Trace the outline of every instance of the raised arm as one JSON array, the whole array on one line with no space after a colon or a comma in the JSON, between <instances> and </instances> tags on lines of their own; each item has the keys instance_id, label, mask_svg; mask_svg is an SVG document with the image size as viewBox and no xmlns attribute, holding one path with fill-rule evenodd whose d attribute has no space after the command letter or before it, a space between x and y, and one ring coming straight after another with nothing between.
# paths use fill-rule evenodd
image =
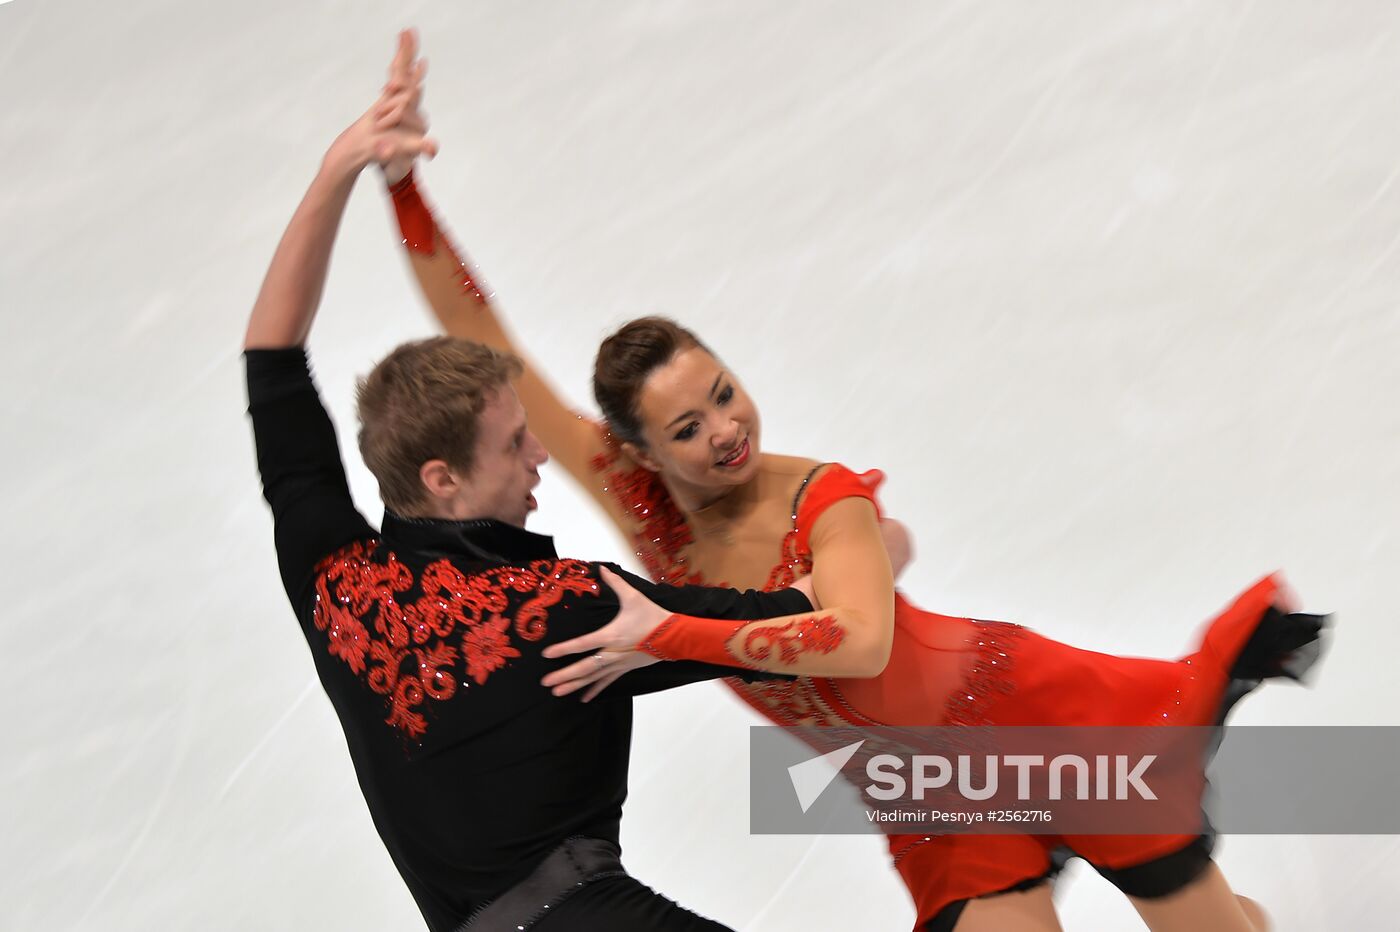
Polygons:
<instances>
[{"instance_id":1,"label":"raised arm","mask_svg":"<svg viewBox=\"0 0 1400 932\"><path fill-rule=\"evenodd\" d=\"M301 604L316 562L347 543L372 536L374 531L354 507L347 485L333 426L317 396L303 347L318 308L338 227L357 174L370 163L409 159L432 148L421 135L394 128L386 116L414 90L391 82L376 105L337 138L294 214L274 254L250 316L245 338L248 395L263 491L273 513L277 552L285 588L293 604ZM397 68L410 49L401 37Z\"/></svg>"},{"instance_id":2,"label":"raised arm","mask_svg":"<svg viewBox=\"0 0 1400 932\"><path fill-rule=\"evenodd\" d=\"M489 289L464 259L423 195L422 179L412 172L385 172L405 252L417 284L444 331L451 336L474 341L518 356L524 364L523 375L514 382L532 430L553 457L615 517L616 504L605 498L589 463L604 450L601 431L593 419L582 417L565 403L516 338L507 329ZM416 98L396 116L406 125L415 126L421 121Z\"/></svg>"},{"instance_id":3,"label":"raised arm","mask_svg":"<svg viewBox=\"0 0 1400 932\"><path fill-rule=\"evenodd\" d=\"M245 349L277 349L304 345L319 305L337 232L347 203L358 176L370 164L382 164L387 171L411 164L415 156L435 154L437 145L420 131L401 127L398 121L405 107L417 100L421 67L413 63L412 35L401 33L399 49L390 72L390 80L376 104L338 136L325 155L320 168L292 218L276 250L251 313L245 337Z\"/></svg>"},{"instance_id":4,"label":"raised arm","mask_svg":"<svg viewBox=\"0 0 1400 932\"><path fill-rule=\"evenodd\" d=\"M532 430L553 457L612 514L616 506L603 496L589 463L604 451L601 432L596 421L582 416L568 407L519 343L507 330L489 291L464 260L436 218L420 190L420 180L411 173L389 188L405 249L416 280L440 325L448 335L480 343L517 355L524 364L524 372L514 383Z\"/></svg>"}]
</instances>

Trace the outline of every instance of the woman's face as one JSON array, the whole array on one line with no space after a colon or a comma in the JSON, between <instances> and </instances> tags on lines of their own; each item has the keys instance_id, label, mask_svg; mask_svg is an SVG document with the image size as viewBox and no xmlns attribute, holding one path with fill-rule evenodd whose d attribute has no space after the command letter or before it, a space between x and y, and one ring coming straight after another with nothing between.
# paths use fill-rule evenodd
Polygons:
<instances>
[{"instance_id":1,"label":"woman's face","mask_svg":"<svg viewBox=\"0 0 1400 932\"><path fill-rule=\"evenodd\" d=\"M638 410L645 447L633 453L644 465L670 478L698 488L715 488L745 484L757 474L760 447L760 421L755 405L736 379L705 349L694 347L678 352L671 361L651 372L638 396Z\"/></svg>"}]
</instances>

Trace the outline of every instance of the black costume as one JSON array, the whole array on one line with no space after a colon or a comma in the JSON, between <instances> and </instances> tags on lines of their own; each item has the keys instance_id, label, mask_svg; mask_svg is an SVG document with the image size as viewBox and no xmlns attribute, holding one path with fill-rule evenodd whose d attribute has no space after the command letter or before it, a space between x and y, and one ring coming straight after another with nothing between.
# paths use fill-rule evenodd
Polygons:
<instances>
[{"instance_id":1,"label":"black costume","mask_svg":"<svg viewBox=\"0 0 1400 932\"><path fill-rule=\"evenodd\" d=\"M306 636L321 682L340 719L363 794L379 834L432 930L463 928L474 915L518 911L506 891L531 898L531 914L511 918L511 926L544 918L540 928L723 928L671 904L622 872L616 849L627 775L633 695L737 673L734 668L688 662L663 663L627 674L591 704L553 696L540 678L578 658L545 660L543 647L593 630L611 621L619 603L598 577L598 564L558 558L550 538L492 520L460 521L408 519L386 512L382 535L372 528L352 503L332 425L318 398L302 348L246 353L249 402L264 493L274 515L276 548L283 583ZM637 589L669 610L695 616L753 619L812 611L808 600L794 589L773 593L660 586L618 570Z\"/></svg>"}]
</instances>

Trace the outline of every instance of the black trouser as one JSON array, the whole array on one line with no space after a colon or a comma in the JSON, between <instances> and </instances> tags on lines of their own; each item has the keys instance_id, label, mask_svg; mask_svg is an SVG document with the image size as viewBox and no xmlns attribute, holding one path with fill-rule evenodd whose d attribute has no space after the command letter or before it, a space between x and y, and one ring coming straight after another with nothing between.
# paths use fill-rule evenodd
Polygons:
<instances>
[{"instance_id":1,"label":"black trouser","mask_svg":"<svg viewBox=\"0 0 1400 932\"><path fill-rule=\"evenodd\" d=\"M459 927L459 932L613 932L623 929L662 930L666 932L733 932L727 927L688 911L626 874L620 860L618 848L610 842L595 838L573 837L561 844L526 878L496 898Z\"/></svg>"},{"instance_id":2,"label":"black trouser","mask_svg":"<svg viewBox=\"0 0 1400 932\"><path fill-rule=\"evenodd\" d=\"M689 911L630 876L623 875L605 878L586 884L551 911L551 915L530 928L532 932L618 932L622 930L665 930L669 932L734 932L729 927Z\"/></svg>"}]
</instances>

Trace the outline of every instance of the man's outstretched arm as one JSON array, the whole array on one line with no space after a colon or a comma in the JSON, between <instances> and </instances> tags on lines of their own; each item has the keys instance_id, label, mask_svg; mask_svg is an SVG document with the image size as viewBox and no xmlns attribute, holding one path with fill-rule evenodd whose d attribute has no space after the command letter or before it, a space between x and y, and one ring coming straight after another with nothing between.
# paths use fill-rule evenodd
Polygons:
<instances>
[{"instance_id":1,"label":"man's outstretched arm","mask_svg":"<svg viewBox=\"0 0 1400 932\"><path fill-rule=\"evenodd\" d=\"M409 103L416 105L423 68L412 60L414 45L410 34L404 33L383 94L365 114L341 134L329 149L316 176L297 209L276 250L251 313L244 344L245 349L277 349L304 345L321 298L337 232L353 186L361 171L371 164L382 164L389 179L405 174L416 156L436 154L436 144L421 133L421 125L400 125L399 120Z\"/></svg>"},{"instance_id":2,"label":"man's outstretched arm","mask_svg":"<svg viewBox=\"0 0 1400 932\"><path fill-rule=\"evenodd\" d=\"M387 170L405 171L417 154L434 150L421 125L400 125L399 118L415 98L422 70L412 62L412 37L403 34L387 88L374 106L336 139L280 241L250 317L245 343L248 395L263 491L273 513L277 554L284 585L293 605L299 608L309 596L315 566L328 555L354 541L372 538L375 532L355 508L349 492L333 426L317 395L303 347L319 304L338 227L357 176L370 163L378 162Z\"/></svg>"}]
</instances>

